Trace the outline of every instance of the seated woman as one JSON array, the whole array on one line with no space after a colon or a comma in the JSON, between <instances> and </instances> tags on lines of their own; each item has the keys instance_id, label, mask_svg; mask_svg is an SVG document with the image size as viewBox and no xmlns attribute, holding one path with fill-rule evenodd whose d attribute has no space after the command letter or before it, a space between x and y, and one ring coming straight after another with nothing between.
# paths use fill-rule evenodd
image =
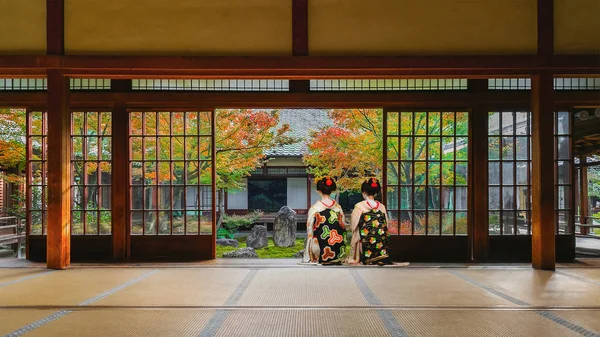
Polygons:
<instances>
[{"instance_id":1,"label":"seated woman","mask_svg":"<svg viewBox=\"0 0 600 337\"><path fill-rule=\"evenodd\" d=\"M361 189L364 200L356 204L351 216L351 226L352 234L350 255L347 262L351 264L356 264L360 262L364 264L391 264L388 252L390 241L387 225L387 214L385 206L375 200L375 197L381 193L381 186L379 182L376 178L371 178L362 183Z\"/></svg>"},{"instance_id":2,"label":"seated woman","mask_svg":"<svg viewBox=\"0 0 600 337\"><path fill-rule=\"evenodd\" d=\"M344 261L347 256L346 247L346 233L344 215L341 206L334 200L330 198L331 193L336 190L336 184L334 180L328 176L317 181L316 188L321 198L309 209L307 223L307 235L306 246L303 259L304 263L319 263L324 265L333 264L339 264Z\"/></svg>"}]
</instances>

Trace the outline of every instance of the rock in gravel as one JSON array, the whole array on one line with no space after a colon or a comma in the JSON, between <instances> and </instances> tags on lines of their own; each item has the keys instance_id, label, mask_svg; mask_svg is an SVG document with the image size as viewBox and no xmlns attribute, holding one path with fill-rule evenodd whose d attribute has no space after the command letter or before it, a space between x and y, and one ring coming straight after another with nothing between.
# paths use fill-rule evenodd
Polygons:
<instances>
[{"instance_id":1,"label":"rock in gravel","mask_svg":"<svg viewBox=\"0 0 600 337\"><path fill-rule=\"evenodd\" d=\"M223 254L223 258L258 258L258 256L254 249L250 247L246 247L234 251L228 252Z\"/></svg>"},{"instance_id":2,"label":"rock in gravel","mask_svg":"<svg viewBox=\"0 0 600 337\"><path fill-rule=\"evenodd\" d=\"M255 225L252 230L246 241L246 246L256 249L260 249L268 246L267 231L267 227L263 225Z\"/></svg>"},{"instance_id":3,"label":"rock in gravel","mask_svg":"<svg viewBox=\"0 0 600 337\"><path fill-rule=\"evenodd\" d=\"M225 246L238 247L239 245L238 241L234 239L221 238L216 240L216 244L219 246Z\"/></svg>"},{"instance_id":4,"label":"rock in gravel","mask_svg":"<svg viewBox=\"0 0 600 337\"><path fill-rule=\"evenodd\" d=\"M273 230L273 239L275 246L282 247L291 247L295 245L297 225L297 221L296 212L288 206L283 206L278 212L275 217L274 221Z\"/></svg>"},{"instance_id":5,"label":"rock in gravel","mask_svg":"<svg viewBox=\"0 0 600 337\"><path fill-rule=\"evenodd\" d=\"M292 256L295 258L303 258L305 250L300 250L302 251L299 251Z\"/></svg>"}]
</instances>

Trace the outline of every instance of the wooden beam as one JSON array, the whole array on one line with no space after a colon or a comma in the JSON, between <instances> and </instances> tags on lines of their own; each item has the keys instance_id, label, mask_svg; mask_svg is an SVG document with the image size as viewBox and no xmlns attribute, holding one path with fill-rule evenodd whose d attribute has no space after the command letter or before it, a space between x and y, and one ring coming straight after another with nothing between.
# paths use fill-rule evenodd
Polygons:
<instances>
[{"instance_id":1,"label":"wooden beam","mask_svg":"<svg viewBox=\"0 0 600 337\"><path fill-rule=\"evenodd\" d=\"M136 108L163 107L181 107L185 108L196 107L245 108L286 108L313 107L317 106L325 108L355 108L362 107L369 108L386 106L407 107L427 107L436 108L451 107L466 108L477 102L487 102L492 106L505 107L509 106L518 107L526 106L529 101L529 92L496 91L478 94L466 92L325 92L292 93L288 92L172 92L168 91L146 92L94 92L72 91L70 95L71 107L82 108L96 107L111 108L115 102L123 102L127 107ZM0 92L0 107L46 107L47 92Z\"/></svg>"},{"instance_id":2,"label":"wooden beam","mask_svg":"<svg viewBox=\"0 0 600 337\"><path fill-rule=\"evenodd\" d=\"M554 103L557 110L570 110L574 107L589 106L600 106L600 92L591 90L587 91L556 90L554 92Z\"/></svg>"},{"instance_id":3,"label":"wooden beam","mask_svg":"<svg viewBox=\"0 0 600 337\"><path fill-rule=\"evenodd\" d=\"M534 269L555 270L555 213L554 206L556 193L554 183L554 111L552 99L553 91L553 76L549 73L543 73L532 78L532 209L532 260Z\"/></svg>"},{"instance_id":4,"label":"wooden beam","mask_svg":"<svg viewBox=\"0 0 600 337\"><path fill-rule=\"evenodd\" d=\"M132 91L132 80L130 79L118 79L114 80L111 80L111 91L116 92L128 92Z\"/></svg>"},{"instance_id":5,"label":"wooden beam","mask_svg":"<svg viewBox=\"0 0 600 337\"><path fill-rule=\"evenodd\" d=\"M96 107L111 108L115 102L121 101L129 107L142 107L146 108L154 106L170 107L215 106L227 108L271 107L275 108L300 107L347 108L392 106L409 107L471 107L479 103L485 103L490 108L524 107L529 105L530 91L505 91L500 90L478 93L461 91L453 92L302 92L298 93L282 92L173 92L166 91L148 92L94 92L72 91L70 95L71 107ZM0 107L12 108L21 107L25 108L30 107L40 108L46 106L48 92L22 92L0 92ZM581 92L563 91L554 91L555 107L559 109L570 109L574 106L600 105L600 96L594 91ZM579 127L574 129L579 133Z\"/></svg>"},{"instance_id":6,"label":"wooden beam","mask_svg":"<svg viewBox=\"0 0 600 337\"><path fill-rule=\"evenodd\" d=\"M600 152L600 144L594 144L596 145L581 147L575 147L575 155L589 155L597 153L599 150Z\"/></svg>"},{"instance_id":7,"label":"wooden beam","mask_svg":"<svg viewBox=\"0 0 600 337\"><path fill-rule=\"evenodd\" d=\"M589 121L575 123L577 124L573 127L574 131L573 136L573 140L576 142L589 136L596 135L600 134L600 122L592 120L587 120Z\"/></svg>"},{"instance_id":8,"label":"wooden beam","mask_svg":"<svg viewBox=\"0 0 600 337\"><path fill-rule=\"evenodd\" d=\"M70 173L70 118L68 97L69 93L69 80L58 71L48 70L48 137L47 154L48 195L47 206L48 212L47 235L47 267L54 269L67 269L70 265Z\"/></svg>"},{"instance_id":9,"label":"wooden beam","mask_svg":"<svg viewBox=\"0 0 600 337\"><path fill-rule=\"evenodd\" d=\"M0 91L0 107L5 108L39 108L46 107L48 94L47 92L27 92L23 91L19 92L4 92Z\"/></svg>"},{"instance_id":10,"label":"wooden beam","mask_svg":"<svg viewBox=\"0 0 600 337\"><path fill-rule=\"evenodd\" d=\"M417 105L428 106L447 103L464 107L469 107L478 102L485 102L492 106L505 107L509 105L523 107L529 104L530 91L503 91L499 90L482 93L467 93L462 91L452 92L307 92L303 93L277 92L170 92L166 91L148 92L93 92L71 91L71 106L88 107L95 106L109 108L118 100L147 107L151 104L168 104L192 106L196 105L228 107L298 107L302 106L313 107L317 105L324 107L355 107L364 106L368 107L381 106L385 103L391 106L412 106ZM554 91L555 107L559 109L570 109L574 106L587 106L600 105L600 97L597 91ZM22 92L0 92L0 107L14 108L19 107L45 107L47 100L47 92ZM577 134L581 134L580 127L576 127Z\"/></svg>"},{"instance_id":11,"label":"wooden beam","mask_svg":"<svg viewBox=\"0 0 600 337\"><path fill-rule=\"evenodd\" d=\"M446 92L316 92L301 93L281 92L171 92L167 91L153 92L144 92L137 91L128 93L98 92L72 92L71 97L71 106L98 106L111 107L114 101L124 102L126 106L134 108L163 107L180 107L184 108L195 107L244 108L295 108L305 107L348 108L393 106L398 107L421 107L440 108L447 107L468 108L473 104L486 103L490 106L505 106L523 107L529 104L530 92L521 92L501 91L481 93L471 93L466 91ZM0 95L0 105L2 100Z\"/></svg>"},{"instance_id":12,"label":"wooden beam","mask_svg":"<svg viewBox=\"0 0 600 337\"><path fill-rule=\"evenodd\" d=\"M46 0L46 23L47 45L47 55L64 55L64 0Z\"/></svg>"},{"instance_id":13,"label":"wooden beam","mask_svg":"<svg viewBox=\"0 0 600 337\"><path fill-rule=\"evenodd\" d=\"M529 76L543 70L555 72L555 74L597 76L600 72L600 55L573 55L551 56L548 60L536 55L443 56L286 56L268 57L256 56L248 57L236 56L222 57L192 56L181 57L173 56L96 56L74 55L61 56L47 55L38 56L24 55L0 55L0 75L18 76L19 74L32 76L36 74L43 76L45 69L58 69L70 76L116 78L278 78L293 79L348 78L451 77L485 78L483 77Z\"/></svg>"},{"instance_id":14,"label":"wooden beam","mask_svg":"<svg viewBox=\"0 0 600 337\"><path fill-rule=\"evenodd\" d=\"M112 206L112 224L113 256L114 260L121 261L129 259L128 238L128 197L127 199L129 181L128 158L128 115L126 107L121 103L117 103L113 106L112 113L112 133L113 145L112 152L112 198L111 202Z\"/></svg>"},{"instance_id":15,"label":"wooden beam","mask_svg":"<svg viewBox=\"0 0 600 337\"><path fill-rule=\"evenodd\" d=\"M470 148L470 152L469 172L471 172L469 207L471 211L471 235L472 259L475 261L484 262L488 261L489 245L488 202L488 143L487 139L488 135L488 110L485 104L482 102L473 107L469 116ZM468 83L469 90L474 93L481 93L487 91L487 80L469 80Z\"/></svg>"}]
</instances>

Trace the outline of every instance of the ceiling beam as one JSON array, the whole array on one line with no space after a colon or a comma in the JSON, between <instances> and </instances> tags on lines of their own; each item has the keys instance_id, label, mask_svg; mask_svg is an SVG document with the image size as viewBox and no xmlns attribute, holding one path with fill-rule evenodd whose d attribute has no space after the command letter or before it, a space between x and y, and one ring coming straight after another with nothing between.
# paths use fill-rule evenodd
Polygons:
<instances>
[{"instance_id":1,"label":"ceiling beam","mask_svg":"<svg viewBox=\"0 0 600 337\"><path fill-rule=\"evenodd\" d=\"M599 154L600 152L600 144L594 144L596 145L586 146L582 147L574 146L574 154L577 156L582 155Z\"/></svg>"},{"instance_id":2,"label":"ceiling beam","mask_svg":"<svg viewBox=\"0 0 600 337\"><path fill-rule=\"evenodd\" d=\"M542 71L549 71L557 74L595 76L600 76L600 55L586 55L552 56L549 61L537 55L454 56L375 56L371 57L355 56L344 57L298 56L266 57L250 57L230 56L226 57L128 56L60 56L48 55L32 56L0 55L0 76L21 74L44 73L48 69L62 70L65 75L72 76L123 78L143 77L150 78L275 78L298 79L341 78L455 77L479 78L492 77L527 77Z\"/></svg>"}]
</instances>

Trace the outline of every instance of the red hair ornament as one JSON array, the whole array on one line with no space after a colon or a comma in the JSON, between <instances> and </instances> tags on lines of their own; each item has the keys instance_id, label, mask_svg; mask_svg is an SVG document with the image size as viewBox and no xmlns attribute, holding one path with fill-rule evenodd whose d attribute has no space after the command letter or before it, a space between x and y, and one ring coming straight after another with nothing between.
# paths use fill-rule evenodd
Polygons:
<instances>
[{"instance_id":1,"label":"red hair ornament","mask_svg":"<svg viewBox=\"0 0 600 337\"><path fill-rule=\"evenodd\" d=\"M333 183L331 179L329 178L328 177L325 183L327 186L331 186Z\"/></svg>"},{"instance_id":2,"label":"red hair ornament","mask_svg":"<svg viewBox=\"0 0 600 337\"><path fill-rule=\"evenodd\" d=\"M372 181L371 186L371 187L376 188L378 187L376 180L374 178L370 180Z\"/></svg>"}]
</instances>

